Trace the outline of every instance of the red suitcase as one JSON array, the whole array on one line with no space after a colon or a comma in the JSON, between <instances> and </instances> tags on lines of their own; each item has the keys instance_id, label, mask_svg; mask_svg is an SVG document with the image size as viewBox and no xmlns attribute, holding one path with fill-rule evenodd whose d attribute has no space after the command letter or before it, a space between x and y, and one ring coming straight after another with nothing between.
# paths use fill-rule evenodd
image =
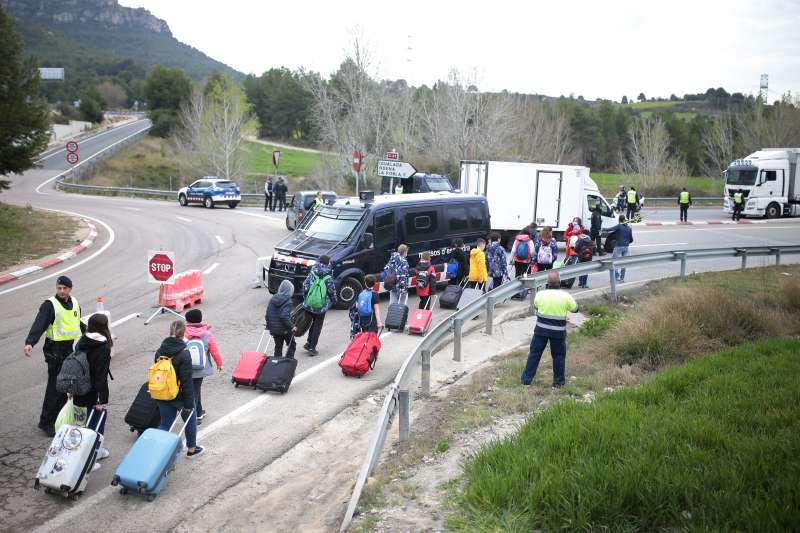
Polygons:
<instances>
[{"instance_id":1,"label":"red suitcase","mask_svg":"<svg viewBox=\"0 0 800 533\"><path fill-rule=\"evenodd\" d=\"M409 333L416 334L425 335L430 326L432 319L433 300L437 297L433 295L428 301L425 308L413 310L409 315L408 320Z\"/></svg>"},{"instance_id":2,"label":"red suitcase","mask_svg":"<svg viewBox=\"0 0 800 533\"><path fill-rule=\"evenodd\" d=\"M251 386L255 387L257 381L266 360L266 354L261 351L261 344L267 331L263 331L255 351L249 352L242 352L239 360L232 374L232 381L237 388L240 385ZM269 339L265 348L269 347Z\"/></svg>"},{"instance_id":3,"label":"red suitcase","mask_svg":"<svg viewBox=\"0 0 800 533\"><path fill-rule=\"evenodd\" d=\"M379 334L372 332L361 332L356 335L346 349L339 362L343 375L350 376L361 377L367 373L370 369L374 368L381 345Z\"/></svg>"}]
</instances>

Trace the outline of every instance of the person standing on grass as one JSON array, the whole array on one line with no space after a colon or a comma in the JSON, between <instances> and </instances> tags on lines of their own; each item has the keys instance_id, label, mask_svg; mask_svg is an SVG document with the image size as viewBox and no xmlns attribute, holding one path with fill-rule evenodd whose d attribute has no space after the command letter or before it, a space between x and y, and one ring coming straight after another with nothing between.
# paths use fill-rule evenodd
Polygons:
<instances>
[{"instance_id":1,"label":"person standing on grass","mask_svg":"<svg viewBox=\"0 0 800 533\"><path fill-rule=\"evenodd\" d=\"M688 222L688 210L690 205L692 205L692 200L689 192L688 192L684 186L679 194L678 199L678 203L680 210L680 222Z\"/></svg>"},{"instance_id":2,"label":"person standing on grass","mask_svg":"<svg viewBox=\"0 0 800 533\"><path fill-rule=\"evenodd\" d=\"M267 176L264 187L265 199L264 211L274 211L273 204L273 187L272 178L269 176Z\"/></svg>"},{"instance_id":3,"label":"person standing on grass","mask_svg":"<svg viewBox=\"0 0 800 533\"><path fill-rule=\"evenodd\" d=\"M625 215L619 215L618 224L609 230L609 239L613 234L616 238L616 240L612 255L613 258L629 256L629 246L634 241L631 227L626 222ZM615 278L617 282L624 282L626 268L615 269Z\"/></svg>"},{"instance_id":4,"label":"person standing on grass","mask_svg":"<svg viewBox=\"0 0 800 533\"><path fill-rule=\"evenodd\" d=\"M201 391L203 379L213 375L212 359L219 373L223 371L223 363L217 341L214 335L210 332L211 326L203 322L203 316L200 309L191 309L185 313L186 322L185 331L188 347L191 354L191 349L204 350L205 354L205 366L201 369L193 369L192 376L195 404L197 410L196 414L197 424L201 424L206 414L202 404ZM191 341L198 341L196 345Z\"/></svg>"},{"instance_id":5,"label":"person standing on grass","mask_svg":"<svg viewBox=\"0 0 800 533\"><path fill-rule=\"evenodd\" d=\"M577 303L569 293L560 289L560 278L558 272L552 270L548 275L546 289L538 292L534 299L534 306L536 310L537 320L530 346L528 357L521 378L522 385L530 386L535 376L543 352L549 342L553 361L553 380L552 387L559 388L565 384L565 364L567 349L567 315L571 312L577 312Z\"/></svg>"},{"instance_id":6,"label":"person standing on grass","mask_svg":"<svg viewBox=\"0 0 800 533\"><path fill-rule=\"evenodd\" d=\"M25 341L24 351L25 357L31 357L35 345L44 333L43 352L48 372L48 378L38 426L44 433L51 437L55 436L55 421L67 399L66 394L56 391L56 381L64 359L73 352L74 341L80 337L85 328L81 320L81 310L77 300L71 296L73 282L66 276L59 276L56 281L56 294L43 302L40 307Z\"/></svg>"}]
</instances>

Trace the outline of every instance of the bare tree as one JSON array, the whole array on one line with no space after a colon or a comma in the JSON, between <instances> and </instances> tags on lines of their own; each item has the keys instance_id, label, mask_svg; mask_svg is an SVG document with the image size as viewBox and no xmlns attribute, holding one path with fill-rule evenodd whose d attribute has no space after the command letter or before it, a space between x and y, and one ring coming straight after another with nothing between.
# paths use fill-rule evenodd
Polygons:
<instances>
[{"instance_id":1,"label":"bare tree","mask_svg":"<svg viewBox=\"0 0 800 533\"><path fill-rule=\"evenodd\" d=\"M626 154L622 157L624 174L640 176L641 189L671 194L685 184L688 170L684 161L679 157L670 153L670 136L662 120L657 117L638 117L631 125L629 129L629 142Z\"/></svg>"},{"instance_id":2,"label":"bare tree","mask_svg":"<svg viewBox=\"0 0 800 533\"><path fill-rule=\"evenodd\" d=\"M741 155L751 153L765 147L791 147L800 145L800 110L788 93L782 97L781 101L771 106L763 106L759 100L745 112L739 116L738 127L741 133Z\"/></svg>"},{"instance_id":3,"label":"bare tree","mask_svg":"<svg viewBox=\"0 0 800 533\"><path fill-rule=\"evenodd\" d=\"M107 108L114 109L121 109L127 107L128 103L128 98L126 93L122 87L111 81L105 81L97 85L96 89L104 101Z\"/></svg>"},{"instance_id":4,"label":"bare tree","mask_svg":"<svg viewBox=\"0 0 800 533\"><path fill-rule=\"evenodd\" d=\"M701 137L705 154L705 159L703 166L705 175L715 177L719 177L729 164L735 158L735 132L734 119L728 115L715 121L706 129L702 132Z\"/></svg>"},{"instance_id":5,"label":"bare tree","mask_svg":"<svg viewBox=\"0 0 800 533\"><path fill-rule=\"evenodd\" d=\"M513 116L517 125L512 131L516 140L515 147L519 158L526 161L559 164L569 164L577 162L577 151L572 143L569 122L565 114L554 107L542 101L538 98L531 98L526 95L518 98L514 105Z\"/></svg>"}]
</instances>

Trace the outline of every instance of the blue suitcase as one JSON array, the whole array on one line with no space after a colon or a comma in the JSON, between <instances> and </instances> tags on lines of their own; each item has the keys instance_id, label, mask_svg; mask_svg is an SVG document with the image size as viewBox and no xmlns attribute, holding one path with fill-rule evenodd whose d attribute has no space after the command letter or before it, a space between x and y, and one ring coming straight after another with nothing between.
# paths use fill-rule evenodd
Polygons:
<instances>
[{"instance_id":1,"label":"blue suitcase","mask_svg":"<svg viewBox=\"0 0 800 533\"><path fill-rule=\"evenodd\" d=\"M193 410L178 434L173 431L180 418L179 412L169 431L152 428L147 429L134 443L117 468L111 484L115 486L119 485L121 495L130 492L141 494L149 501L153 501L163 489L169 475L182 451L183 446L182 435L189 421L194 414Z\"/></svg>"}]
</instances>

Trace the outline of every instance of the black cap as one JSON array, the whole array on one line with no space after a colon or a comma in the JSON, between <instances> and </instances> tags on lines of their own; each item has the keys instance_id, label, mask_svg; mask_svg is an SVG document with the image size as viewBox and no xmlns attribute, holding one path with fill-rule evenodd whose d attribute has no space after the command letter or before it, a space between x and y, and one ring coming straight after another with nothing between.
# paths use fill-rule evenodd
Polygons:
<instances>
[{"instance_id":1,"label":"black cap","mask_svg":"<svg viewBox=\"0 0 800 533\"><path fill-rule=\"evenodd\" d=\"M200 309L191 309L185 313L185 318L187 323L202 323L202 313Z\"/></svg>"},{"instance_id":2,"label":"black cap","mask_svg":"<svg viewBox=\"0 0 800 533\"><path fill-rule=\"evenodd\" d=\"M70 288L74 287L70 278L66 276L59 276L56 281L56 285L61 285Z\"/></svg>"}]
</instances>

